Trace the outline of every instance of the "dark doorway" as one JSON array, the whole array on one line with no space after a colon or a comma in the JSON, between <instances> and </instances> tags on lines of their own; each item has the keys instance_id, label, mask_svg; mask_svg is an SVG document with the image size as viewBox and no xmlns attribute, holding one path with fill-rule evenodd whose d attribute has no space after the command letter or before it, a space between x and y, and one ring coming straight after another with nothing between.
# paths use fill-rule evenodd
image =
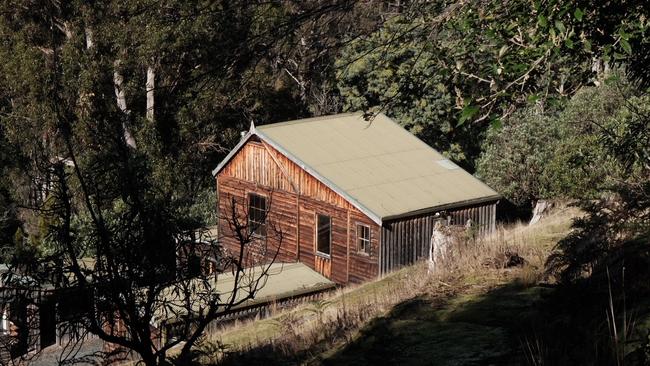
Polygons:
<instances>
[{"instance_id":1,"label":"dark doorway","mask_svg":"<svg viewBox=\"0 0 650 366\"><path fill-rule=\"evenodd\" d=\"M39 305L40 319L40 344L42 348L52 345L56 343L56 311L55 302L51 299L46 299Z\"/></svg>"}]
</instances>

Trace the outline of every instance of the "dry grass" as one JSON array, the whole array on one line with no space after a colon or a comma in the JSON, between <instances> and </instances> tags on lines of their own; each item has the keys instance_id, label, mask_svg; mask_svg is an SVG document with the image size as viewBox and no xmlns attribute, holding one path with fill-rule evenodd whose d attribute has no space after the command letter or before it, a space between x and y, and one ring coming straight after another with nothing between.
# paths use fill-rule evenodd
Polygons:
<instances>
[{"instance_id":1,"label":"dry grass","mask_svg":"<svg viewBox=\"0 0 650 366\"><path fill-rule=\"evenodd\" d=\"M557 208L540 222L529 227L526 223L519 223L512 225L500 225L494 234L476 241L459 239L460 243L440 275L445 276L461 273L472 275L488 276L501 273L492 270L503 270L509 267L515 267L511 262L509 266L508 261L519 257L525 261L518 274L523 282L538 282L541 278L546 259L558 240L564 237L569 233L572 220L580 214L579 210L573 207L562 206Z\"/></svg>"},{"instance_id":2,"label":"dry grass","mask_svg":"<svg viewBox=\"0 0 650 366\"><path fill-rule=\"evenodd\" d=\"M359 330L373 320L384 315L397 305L411 299L426 296L431 299L440 299L441 305L445 299L455 298L463 301L484 293L498 285L514 282L524 287L529 287L541 282L545 259L557 241L568 233L572 219L580 213L575 208L558 208L542 221L531 227L521 224L498 228L497 232L489 237L478 240L459 239L460 243L443 266L428 274L427 264L421 263L394 273L380 280L359 286L352 286L338 290L321 300L281 312L268 319L247 321L232 325L217 334L209 335L204 342L201 363L215 364L262 354L272 354L279 360L291 360L306 363L326 357L335 350L359 337ZM525 259L524 265L507 268L508 261L515 256Z\"/></svg>"},{"instance_id":3,"label":"dry grass","mask_svg":"<svg viewBox=\"0 0 650 366\"><path fill-rule=\"evenodd\" d=\"M282 312L268 319L249 321L234 325L220 334L209 337L207 343L211 348L215 345L228 345L220 355L213 355L210 360L203 359L202 362L217 363L223 355L234 351L235 353L250 351L260 347L264 348L271 347L275 353L287 356L301 354L308 350L314 352L314 348L326 341L327 344L351 341L360 327L372 319L386 312L396 304L422 293L429 279L426 275L426 268L422 263L394 273L379 281L360 286L353 286L338 290L321 300L304 304L296 308Z\"/></svg>"},{"instance_id":4,"label":"dry grass","mask_svg":"<svg viewBox=\"0 0 650 366\"><path fill-rule=\"evenodd\" d=\"M383 312L398 302L411 297L422 291L423 284L429 281L426 275L426 266L421 263L393 273L380 280L359 285L352 285L338 289L318 301L307 302L294 308L281 311L266 319L254 319L237 322L223 329L223 332L208 336L209 341L230 345L230 350L255 347L275 339L288 333L303 334L311 327L335 320L339 321L355 316L361 319L366 315L375 315ZM369 308L373 308L372 314L369 314Z\"/></svg>"}]
</instances>

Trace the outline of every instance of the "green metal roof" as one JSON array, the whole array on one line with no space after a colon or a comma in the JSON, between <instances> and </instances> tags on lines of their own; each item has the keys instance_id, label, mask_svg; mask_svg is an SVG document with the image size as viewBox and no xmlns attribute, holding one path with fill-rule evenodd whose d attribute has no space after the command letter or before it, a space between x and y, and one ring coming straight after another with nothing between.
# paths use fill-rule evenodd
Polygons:
<instances>
[{"instance_id":1,"label":"green metal roof","mask_svg":"<svg viewBox=\"0 0 650 366\"><path fill-rule=\"evenodd\" d=\"M213 171L215 175L247 140L251 135L257 135L344 197L378 223L383 221L416 213L465 205L499 199L499 194L445 157L383 114L379 114L369 121L364 120L362 113L349 113L252 127L248 134L223 162Z\"/></svg>"}]
</instances>

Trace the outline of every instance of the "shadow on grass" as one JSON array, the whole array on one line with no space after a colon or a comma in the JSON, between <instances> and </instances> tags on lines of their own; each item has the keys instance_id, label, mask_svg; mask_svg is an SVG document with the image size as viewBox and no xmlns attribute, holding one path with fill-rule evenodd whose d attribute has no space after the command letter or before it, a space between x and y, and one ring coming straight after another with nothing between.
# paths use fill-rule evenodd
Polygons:
<instances>
[{"instance_id":1,"label":"shadow on grass","mask_svg":"<svg viewBox=\"0 0 650 366\"><path fill-rule=\"evenodd\" d=\"M234 354L224 360L223 364L234 365L254 364L277 365L296 364L357 365L518 365L527 364L521 342L535 330L543 300L543 296L549 289L538 287L525 288L513 282L480 295L460 295L447 298L419 296L395 305L385 316L374 319L351 341L344 341L342 335L333 347L331 339L314 345L297 353L281 352L269 344Z\"/></svg>"},{"instance_id":2,"label":"shadow on grass","mask_svg":"<svg viewBox=\"0 0 650 366\"><path fill-rule=\"evenodd\" d=\"M466 295L451 299L442 306L425 297L416 298L397 305L384 317L375 320L362 330L358 338L321 362L327 365L391 364L408 365L517 365L526 364L526 356L523 352L522 343L527 334L531 332L539 321L539 309L545 289L540 287L524 288L516 284L511 284L500 287L480 296Z\"/></svg>"},{"instance_id":3,"label":"shadow on grass","mask_svg":"<svg viewBox=\"0 0 650 366\"><path fill-rule=\"evenodd\" d=\"M554 288L540 286L526 287L519 283L513 282L479 294L463 294L444 298L422 295L397 304L385 316L376 318L360 330L353 340L347 340L343 332L335 330L326 340L295 352L270 344L231 354L221 363L229 365L294 365L301 364L320 365L499 365L610 365L612 359L606 354L608 325L604 323L606 306L603 296L582 290L578 286ZM648 325L642 329L650 329L650 314L646 314Z\"/></svg>"}]
</instances>

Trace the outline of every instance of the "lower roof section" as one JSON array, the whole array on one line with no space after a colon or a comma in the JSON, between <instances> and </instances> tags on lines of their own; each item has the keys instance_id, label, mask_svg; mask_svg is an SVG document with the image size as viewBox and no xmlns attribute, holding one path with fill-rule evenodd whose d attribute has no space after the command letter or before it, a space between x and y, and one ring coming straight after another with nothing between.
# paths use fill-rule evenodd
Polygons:
<instances>
[{"instance_id":1,"label":"lower roof section","mask_svg":"<svg viewBox=\"0 0 650 366\"><path fill-rule=\"evenodd\" d=\"M196 294L196 298L190 301L192 312L204 311L205 302L203 300L207 293L220 296L221 303L241 303L229 309L224 309L228 312L291 298L324 291L336 287L335 283L303 264L296 261L296 263L277 263L247 268L242 271L237 279L233 273L222 273L206 281L197 279L192 281L189 286ZM186 316L187 310L186 298L176 286L165 291L161 294L164 305L156 311L156 323L173 323L175 318ZM255 289L252 298L248 298L251 294L251 289Z\"/></svg>"},{"instance_id":2,"label":"lower roof section","mask_svg":"<svg viewBox=\"0 0 650 366\"><path fill-rule=\"evenodd\" d=\"M269 265L253 267L245 270L245 276L259 276L263 269L268 268L268 276L260 282L261 286L256 293L254 299L250 299L239 307L242 307L304 295L313 292L317 292L335 287L336 284L304 264L299 262L293 263L274 263ZM231 294L235 280L232 273L219 275L216 287L217 291L225 295ZM237 297L242 298L247 294L241 292Z\"/></svg>"}]
</instances>

